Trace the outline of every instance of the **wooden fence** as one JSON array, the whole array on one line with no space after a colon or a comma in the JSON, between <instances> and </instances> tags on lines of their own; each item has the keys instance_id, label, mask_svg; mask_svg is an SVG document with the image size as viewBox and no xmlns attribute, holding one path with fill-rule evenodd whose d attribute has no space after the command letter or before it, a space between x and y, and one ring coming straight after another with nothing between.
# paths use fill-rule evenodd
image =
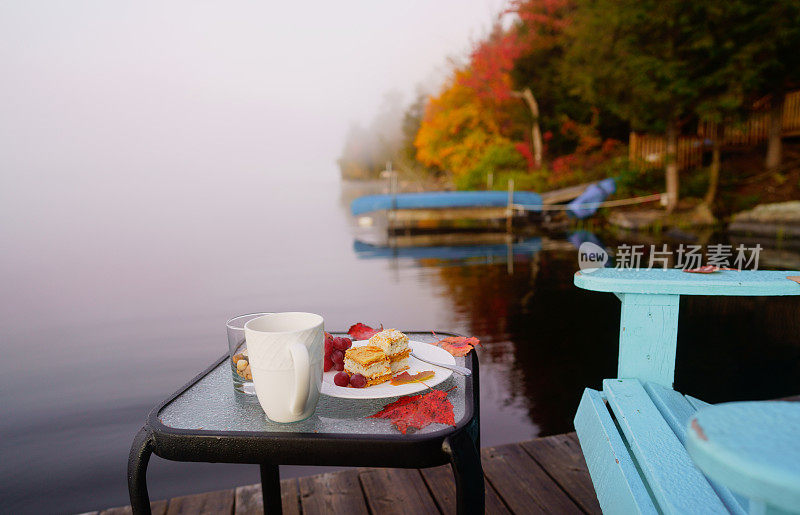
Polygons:
<instances>
[{"instance_id":1,"label":"wooden fence","mask_svg":"<svg viewBox=\"0 0 800 515\"><path fill-rule=\"evenodd\" d=\"M632 132L629 139L629 157L632 161L636 161L648 168L663 168L665 164L666 148L666 138L658 135L639 134ZM679 169L686 169L702 165L703 147L703 139L699 137L688 137L682 136L678 138L677 153L677 161Z\"/></svg>"},{"instance_id":2,"label":"wooden fence","mask_svg":"<svg viewBox=\"0 0 800 515\"><path fill-rule=\"evenodd\" d=\"M769 112L762 109L752 113L746 122L738 125L724 126L721 141L722 146L746 146L755 145L767 140L769 128ZM659 168L664 166L664 159L666 152L666 142L664 136L631 133L629 143L629 158L649 168ZM713 127L708 123L702 123L698 125L697 136L679 136L677 158L679 169L686 169L701 166L706 136L713 133ZM800 90L788 93L785 99L782 116L782 133L783 137L800 135Z\"/></svg>"}]
</instances>

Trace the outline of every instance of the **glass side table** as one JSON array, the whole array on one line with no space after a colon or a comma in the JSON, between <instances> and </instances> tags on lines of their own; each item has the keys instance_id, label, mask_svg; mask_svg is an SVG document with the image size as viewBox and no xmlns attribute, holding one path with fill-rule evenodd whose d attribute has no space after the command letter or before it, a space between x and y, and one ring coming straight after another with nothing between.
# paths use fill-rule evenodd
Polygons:
<instances>
[{"instance_id":1,"label":"glass side table","mask_svg":"<svg viewBox=\"0 0 800 515\"><path fill-rule=\"evenodd\" d=\"M143 428L139 430L132 444L128 462L128 484L133 513L151 513L146 481L146 469L152 452L167 460L181 461L259 464L265 513L281 513L281 503L278 465L301 465L412 468L424 468L450 463L455 475L458 513L484 513L484 483L480 458L479 389L478 360L474 351L465 358L456 358L456 363L471 369L473 375L465 377L455 373L434 389L447 390L455 386L448 396L454 408L456 427L435 423L415 432L403 435L392 426L390 420L366 418L397 398L358 400L321 396L314 415L299 423L281 424L268 421L258 403L245 402L237 397L232 386L227 354L151 411ZM405 331L411 340L431 342L453 333L436 332L438 339L429 332Z\"/></svg>"}]
</instances>

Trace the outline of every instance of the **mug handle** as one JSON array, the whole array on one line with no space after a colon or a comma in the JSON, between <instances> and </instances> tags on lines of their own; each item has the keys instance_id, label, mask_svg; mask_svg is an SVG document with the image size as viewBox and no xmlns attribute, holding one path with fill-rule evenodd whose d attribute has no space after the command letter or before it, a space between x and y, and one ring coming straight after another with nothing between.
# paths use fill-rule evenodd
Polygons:
<instances>
[{"instance_id":1,"label":"mug handle","mask_svg":"<svg viewBox=\"0 0 800 515\"><path fill-rule=\"evenodd\" d=\"M309 394L310 372L310 359L308 350L306 346L300 343L295 343L289 349L293 360L295 376L295 385L290 406L291 412L295 415L299 415L304 411Z\"/></svg>"}]
</instances>

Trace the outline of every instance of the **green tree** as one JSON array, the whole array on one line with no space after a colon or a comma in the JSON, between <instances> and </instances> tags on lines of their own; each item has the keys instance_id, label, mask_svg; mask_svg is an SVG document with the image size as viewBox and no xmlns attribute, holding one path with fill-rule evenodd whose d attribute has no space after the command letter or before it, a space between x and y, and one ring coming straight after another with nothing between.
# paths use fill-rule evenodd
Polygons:
<instances>
[{"instance_id":1,"label":"green tree","mask_svg":"<svg viewBox=\"0 0 800 515\"><path fill-rule=\"evenodd\" d=\"M711 0L703 3L701 25L698 30L705 36L697 39L697 48L703 50L695 56L698 61L693 64L704 73L699 74L697 84L699 95L695 111L700 121L709 122L709 135L713 145L708 188L704 201L711 206L715 197L721 165L720 142L725 126L742 122L751 114L754 101L767 97L770 107L770 128L766 167L773 168L780 164L782 109L786 90L800 82L800 16L800 3L792 1Z\"/></svg>"},{"instance_id":2,"label":"green tree","mask_svg":"<svg viewBox=\"0 0 800 515\"><path fill-rule=\"evenodd\" d=\"M675 209L678 199L677 140L682 126L694 117L696 108L704 97L707 85L706 78L710 72L709 49L710 42L706 26L707 9L703 3L683 0L579 0L574 22L568 29L573 41L566 54L564 71L574 85L574 91L589 102L605 106L622 118L629 121L634 129L664 131L666 135L665 175L669 210Z\"/></svg>"},{"instance_id":3,"label":"green tree","mask_svg":"<svg viewBox=\"0 0 800 515\"><path fill-rule=\"evenodd\" d=\"M427 103L428 97L425 93L420 92L413 103L408 106L403 116L402 127L402 136L401 157L411 162L416 161L416 148L414 145L414 140L418 132L423 120Z\"/></svg>"},{"instance_id":4,"label":"green tree","mask_svg":"<svg viewBox=\"0 0 800 515\"><path fill-rule=\"evenodd\" d=\"M747 28L746 41L741 51L743 57L747 62L743 70L744 87L751 100L757 100L766 96L769 100L770 116L770 126L766 160L765 164L768 169L774 169L781 164L781 126L783 106L787 91L800 85L800 3L796 0L739 0Z\"/></svg>"},{"instance_id":5,"label":"green tree","mask_svg":"<svg viewBox=\"0 0 800 515\"><path fill-rule=\"evenodd\" d=\"M750 107L745 90L747 71L751 59L747 46L753 35L752 26L749 22L749 0L711 0L704 3L701 24L698 29L703 36L696 41L698 62L693 65L701 70L697 83L699 94L695 112L700 122L705 122L708 131L706 136L712 142L712 157L704 202L711 208L718 188L721 163L721 142L726 126L742 122L750 113Z\"/></svg>"}]
</instances>

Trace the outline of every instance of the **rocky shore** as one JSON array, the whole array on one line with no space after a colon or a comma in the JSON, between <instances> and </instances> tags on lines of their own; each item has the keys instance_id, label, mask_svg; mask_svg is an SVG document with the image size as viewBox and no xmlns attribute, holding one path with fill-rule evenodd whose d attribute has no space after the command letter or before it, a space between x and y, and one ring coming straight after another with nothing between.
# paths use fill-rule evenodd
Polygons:
<instances>
[{"instance_id":1,"label":"rocky shore","mask_svg":"<svg viewBox=\"0 0 800 515\"><path fill-rule=\"evenodd\" d=\"M731 233L757 236L772 237L783 239L800 238L800 200L779 203L759 205L754 209L735 214L728 228Z\"/></svg>"}]
</instances>

